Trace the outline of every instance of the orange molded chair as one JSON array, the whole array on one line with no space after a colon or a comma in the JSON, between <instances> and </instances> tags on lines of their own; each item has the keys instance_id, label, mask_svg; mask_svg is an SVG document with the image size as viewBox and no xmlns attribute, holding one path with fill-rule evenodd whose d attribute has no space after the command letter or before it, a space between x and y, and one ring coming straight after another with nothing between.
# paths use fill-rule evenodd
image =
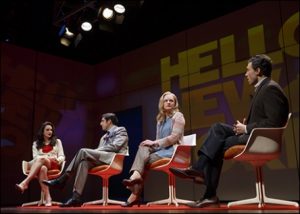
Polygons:
<instances>
[{"instance_id":1,"label":"orange molded chair","mask_svg":"<svg viewBox=\"0 0 300 214\"><path fill-rule=\"evenodd\" d=\"M125 202L121 201L113 200L109 199L109 178L114 175L120 174L122 172L123 168L123 164L125 156L127 156L130 154L120 154L116 153L110 165L102 165L94 167L93 168L89 170L89 174L95 175L101 177L102 179L102 199L88 202L84 203L83 206L88 205L103 204L103 206L107 206L109 204L122 204Z\"/></svg>"},{"instance_id":2,"label":"orange molded chair","mask_svg":"<svg viewBox=\"0 0 300 214\"><path fill-rule=\"evenodd\" d=\"M179 203L184 204L191 203L192 201L181 199L176 198L176 194L175 177L169 170L169 168L173 167L180 168L185 168L189 166L191 161L191 148L196 145L196 134L192 134L183 137L183 143L181 144L176 147L172 157L170 158L163 158L152 163L147 166L148 169L153 170L162 171L168 174L169 192L169 197L166 199L151 202L147 203L147 207L148 206L152 204L166 204L171 205L173 202L177 207Z\"/></svg>"},{"instance_id":3,"label":"orange molded chair","mask_svg":"<svg viewBox=\"0 0 300 214\"><path fill-rule=\"evenodd\" d=\"M262 171L262 167L269 161L279 158L281 151L281 146L283 138L283 133L287 126L291 116L291 113L289 113L288 120L285 126L280 128L257 128L253 129L249 137L248 141L246 145L237 145L232 147L225 151L224 159L234 159L232 160L247 162L254 166L256 173L256 197L249 199L241 200L227 203L228 208L229 207L237 205L253 204L257 203L259 208L264 207L265 204L272 204L289 205L297 207L299 206L297 202L283 200L270 198L266 196L263 177Z\"/></svg>"},{"instance_id":4,"label":"orange molded chair","mask_svg":"<svg viewBox=\"0 0 300 214\"><path fill-rule=\"evenodd\" d=\"M48 180L54 179L58 177L59 177L63 170L65 165L65 161L63 161L61 165L61 168L59 169L48 170L47 174L48 178ZM39 201L36 201L25 203L22 204L22 207L27 206L32 206L36 205L40 206L44 204L45 204L44 194L42 190L41 191L41 197ZM23 174L27 176L28 175L30 171L29 162L28 162L24 160L22 162L22 168ZM52 201L52 205L57 205L61 204L60 202Z\"/></svg>"}]
</instances>

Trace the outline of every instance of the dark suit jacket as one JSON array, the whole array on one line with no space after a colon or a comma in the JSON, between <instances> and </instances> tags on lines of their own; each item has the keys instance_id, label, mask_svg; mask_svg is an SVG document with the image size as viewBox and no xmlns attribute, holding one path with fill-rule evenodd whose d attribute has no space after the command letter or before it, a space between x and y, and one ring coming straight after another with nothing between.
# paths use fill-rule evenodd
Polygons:
<instances>
[{"instance_id":1,"label":"dark suit jacket","mask_svg":"<svg viewBox=\"0 0 300 214\"><path fill-rule=\"evenodd\" d=\"M258 87L252 99L247 120L246 122L247 126L247 132L249 135L253 128L260 127L280 127L284 126L287 120L289 111L289 107L288 100L279 84L267 77Z\"/></svg>"}]
</instances>

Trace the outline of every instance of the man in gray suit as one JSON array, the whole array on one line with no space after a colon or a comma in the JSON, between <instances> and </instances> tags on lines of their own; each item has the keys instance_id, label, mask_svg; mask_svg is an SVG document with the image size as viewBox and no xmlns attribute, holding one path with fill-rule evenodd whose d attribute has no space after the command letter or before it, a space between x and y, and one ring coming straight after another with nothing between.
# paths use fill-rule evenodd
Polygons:
<instances>
[{"instance_id":1,"label":"man in gray suit","mask_svg":"<svg viewBox=\"0 0 300 214\"><path fill-rule=\"evenodd\" d=\"M222 123L215 123L210 129L207 137L198 151L199 159L193 166L186 169L170 168L170 171L178 177L192 179L198 183L202 183L206 185L206 190L204 196L198 201L188 206L192 207L219 206L219 201L216 192L222 168L224 152L230 147L239 144L246 144L252 129L259 127L281 127L285 125L287 121L289 110L288 100L279 84L272 80L271 81L272 61L268 56L262 54L251 57L248 61L247 69L245 75L249 84L254 86L255 90L251 103L247 119L245 119L241 122L237 120L234 126Z\"/></svg>"},{"instance_id":2,"label":"man in gray suit","mask_svg":"<svg viewBox=\"0 0 300 214\"><path fill-rule=\"evenodd\" d=\"M67 202L62 204L61 207L74 207L81 206L82 204L81 196L85 185L88 174L89 169L99 165L110 164L115 153L119 153L126 154L128 151L128 136L127 132L125 128L116 126L118 119L114 113L107 113L102 115L102 118L100 124L103 130L108 132L100 138L99 147L95 149L83 148L79 150L67 168L64 174L58 178L50 181L44 180L43 183L49 186L61 189L65 186L68 179L71 175L76 174L75 180L73 188L73 196Z\"/></svg>"}]
</instances>

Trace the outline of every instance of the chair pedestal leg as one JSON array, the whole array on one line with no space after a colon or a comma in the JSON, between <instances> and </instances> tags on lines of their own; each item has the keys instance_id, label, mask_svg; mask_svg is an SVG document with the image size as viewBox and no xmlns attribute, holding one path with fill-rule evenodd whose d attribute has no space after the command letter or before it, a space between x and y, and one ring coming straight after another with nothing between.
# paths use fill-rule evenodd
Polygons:
<instances>
[{"instance_id":1,"label":"chair pedestal leg","mask_svg":"<svg viewBox=\"0 0 300 214\"><path fill-rule=\"evenodd\" d=\"M170 175L168 175L168 179L169 187L168 185L169 193L169 197L166 199L159 200L151 202L149 202L148 201L147 206L154 204L158 204L159 205L163 204L167 204L169 205L173 203L176 205L174 206L178 206L178 203L175 201L173 199L174 183L173 185L174 179L172 179Z\"/></svg>"},{"instance_id":2,"label":"chair pedestal leg","mask_svg":"<svg viewBox=\"0 0 300 214\"><path fill-rule=\"evenodd\" d=\"M148 206L152 204L167 204L169 205L174 204L177 208L181 202L182 205L183 204L191 203L192 201L181 199L176 198L176 191L175 180L175 176L171 174L168 174L169 186L169 197L166 199L155 201L147 203L147 207Z\"/></svg>"},{"instance_id":3,"label":"chair pedestal leg","mask_svg":"<svg viewBox=\"0 0 300 214\"><path fill-rule=\"evenodd\" d=\"M44 197L43 191L41 191L41 197L39 201L36 201L24 203L23 202L22 207L31 206L37 206L35 205L40 206L42 206L46 203ZM59 205L63 204L61 202L53 201L52 200L52 205Z\"/></svg>"},{"instance_id":4,"label":"chair pedestal leg","mask_svg":"<svg viewBox=\"0 0 300 214\"><path fill-rule=\"evenodd\" d=\"M299 206L297 202L287 201L285 200L275 199L267 197L265 193L265 189L263 180L262 167L260 166L256 166L256 176L257 180L256 185L256 197L254 198L230 202L226 205L229 207L239 205L254 204L258 203L258 208L261 208L265 206L265 204L272 204L285 205L289 205L297 207Z\"/></svg>"},{"instance_id":5,"label":"chair pedestal leg","mask_svg":"<svg viewBox=\"0 0 300 214\"><path fill-rule=\"evenodd\" d=\"M172 202L172 190L173 186L169 185L169 197L166 199L159 200L151 202L148 202L147 205L148 206L155 204L161 205L162 204L166 204L170 205ZM178 204L177 205L178 207Z\"/></svg>"},{"instance_id":6,"label":"chair pedestal leg","mask_svg":"<svg viewBox=\"0 0 300 214\"><path fill-rule=\"evenodd\" d=\"M175 179L176 179L174 175L170 175L172 180L173 180L173 191L172 198L175 203L176 201L176 204L186 204L194 202L190 200L180 199L176 197L176 186L175 186L176 184Z\"/></svg>"},{"instance_id":7,"label":"chair pedestal leg","mask_svg":"<svg viewBox=\"0 0 300 214\"><path fill-rule=\"evenodd\" d=\"M263 190L262 192L263 196L264 204L272 204L283 205L287 205L292 206L299 207L299 204L296 202L286 200L271 198L267 197L265 193L265 188L263 182L262 185L262 190Z\"/></svg>"},{"instance_id":8,"label":"chair pedestal leg","mask_svg":"<svg viewBox=\"0 0 300 214\"><path fill-rule=\"evenodd\" d=\"M122 204L125 202L121 201L113 200L109 199L109 181L109 177L103 177L102 194L102 199L88 202L84 203L83 206L88 205L93 205L102 204L103 206L107 206L109 204Z\"/></svg>"}]
</instances>

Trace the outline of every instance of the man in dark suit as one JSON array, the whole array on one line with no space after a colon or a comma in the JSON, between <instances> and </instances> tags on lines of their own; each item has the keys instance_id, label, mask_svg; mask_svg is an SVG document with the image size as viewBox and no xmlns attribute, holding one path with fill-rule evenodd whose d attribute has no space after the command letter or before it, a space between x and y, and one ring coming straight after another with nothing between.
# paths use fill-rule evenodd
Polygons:
<instances>
[{"instance_id":1,"label":"man in dark suit","mask_svg":"<svg viewBox=\"0 0 300 214\"><path fill-rule=\"evenodd\" d=\"M63 175L56 179L50 181L44 180L43 183L51 187L62 189L65 185L68 179L71 175L76 174L75 180L73 188L73 196L65 203L60 206L65 207L72 207L81 206L82 204L81 196L85 185L88 174L89 169L96 166L106 164L110 164L115 153L127 154L128 150L128 136L127 132L125 128L116 126L118 119L114 113L107 113L102 115L102 118L100 124L103 130L108 132L100 138L99 146L95 149L83 148L79 150L65 171Z\"/></svg>"},{"instance_id":2,"label":"man in dark suit","mask_svg":"<svg viewBox=\"0 0 300 214\"><path fill-rule=\"evenodd\" d=\"M193 179L194 182L201 183L206 185L206 191L202 199L188 206L193 207L219 206L219 201L216 193L222 167L223 163L223 157L224 153L229 147L240 144L246 144L252 129L259 127L279 127L284 126L288 118L289 108L288 100L279 84L271 80L272 62L268 56L264 55L256 55L248 60L247 70L245 75L250 85L255 86L255 92L251 102L248 117L243 122L237 121L233 126L222 123L217 123L212 126L209 131L206 139L198 152L199 159L194 165L186 169L172 168L170 170L173 174L179 177Z\"/></svg>"}]
</instances>

